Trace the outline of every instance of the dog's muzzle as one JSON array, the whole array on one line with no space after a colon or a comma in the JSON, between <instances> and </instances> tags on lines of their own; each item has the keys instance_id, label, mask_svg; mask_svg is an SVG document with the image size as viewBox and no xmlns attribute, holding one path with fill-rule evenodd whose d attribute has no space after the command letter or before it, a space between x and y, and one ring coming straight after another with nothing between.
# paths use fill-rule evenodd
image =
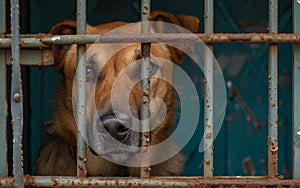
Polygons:
<instances>
[{"instance_id":1,"label":"dog's muzzle","mask_svg":"<svg viewBox=\"0 0 300 188\"><path fill-rule=\"evenodd\" d=\"M106 156L111 158L122 159L130 158L130 156L139 151L138 146L139 148L140 142L140 133L135 131L131 130L132 122L130 118L124 113L118 113L117 115L114 113L106 113L97 117L93 123L89 126L87 131L88 135L88 143L93 154L97 155Z\"/></svg>"},{"instance_id":2,"label":"dog's muzzle","mask_svg":"<svg viewBox=\"0 0 300 188\"><path fill-rule=\"evenodd\" d=\"M118 118L114 115L107 115L100 117L100 119L101 123L102 121L103 126L107 132L108 133L114 138L119 141L125 144L126 144L126 140L127 138L130 134L131 130L128 128L130 123L130 120L127 118L122 119Z\"/></svg>"}]
</instances>

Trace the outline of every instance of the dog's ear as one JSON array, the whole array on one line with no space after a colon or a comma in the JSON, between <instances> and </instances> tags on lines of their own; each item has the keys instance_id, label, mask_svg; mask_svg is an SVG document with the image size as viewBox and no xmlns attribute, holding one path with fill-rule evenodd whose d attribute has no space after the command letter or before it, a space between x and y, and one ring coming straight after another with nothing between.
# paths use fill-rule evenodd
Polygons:
<instances>
[{"instance_id":1,"label":"dog's ear","mask_svg":"<svg viewBox=\"0 0 300 188\"><path fill-rule=\"evenodd\" d=\"M197 33L199 29L200 21L197 17L184 15L174 15L170 13L161 11L154 11L151 13L150 20L151 21L162 21L178 25L187 29L194 33Z\"/></svg>"},{"instance_id":2,"label":"dog's ear","mask_svg":"<svg viewBox=\"0 0 300 188\"><path fill-rule=\"evenodd\" d=\"M192 32L195 33L197 33L199 29L200 24L200 20L197 17L184 15L174 15L170 13L166 12L158 11L154 11L151 13L150 20L151 21L161 21L166 22L180 26L187 29ZM169 45L169 50L171 51L172 55L172 61L173 61L177 64L181 64L185 55L183 52L173 47L170 47ZM163 29L163 33L164 32L168 32L168 28L164 28L166 29L160 28L159 30ZM173 31L173 29L170 30Z\"/></svg>"},{"instance_id":3,"label":"dog's ear","mask_svg":"<svg viewBox=\"0 0 300 188\"><path fill-rule=\"evenodd\" d=\"M64 56L67 51L72 46L70 45L52 45L51 48L52 60L53 61L52 64L54 63L54 69L59 72L62 73L64 64L61 60L62 60ZM49 33L55 35L71 35L76 34L76 22L72 20L65 20L61 22L52 27L52 28Z\"/></svg>"}]
</instances>

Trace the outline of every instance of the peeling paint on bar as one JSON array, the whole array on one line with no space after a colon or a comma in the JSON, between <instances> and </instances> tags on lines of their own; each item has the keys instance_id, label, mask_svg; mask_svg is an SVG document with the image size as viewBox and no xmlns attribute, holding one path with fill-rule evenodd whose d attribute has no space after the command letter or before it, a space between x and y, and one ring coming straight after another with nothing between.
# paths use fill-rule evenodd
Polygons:
<instances>
[{"instance_id":1,"label":"peeling paint on bar","mask_svg":"<svg viewBox=\"0 0 300 188\"><path fill-rule=\"evenodd\" d=\"M242 187L246 188L265 187L269 187L284 188L291 187L291 188L300 186L300 182L297 180L270 179L262 177L251 177L248 179L244 178L232 177L216 177L212 178L194 177L154 177L151 179L123 178L105 178L95 177L87 178L65 177L31 176L26 176L24 182L25 180L25 186L32 187L154 187L184 187L215 188L223 188ZM0 186L9 187L13 187L13 178L7 177L9 178L0 178Z\"/></svg>"},{"instance_id":2,"label":"peeling paint on bar","mask_svg":"<svg viewBox=\"0 0 300 188\"><path fill-rule=\"evenodd\" d=\"M20 47L25 48L47 48L51 44L56 44L60 45L67 44L80 44L103 43L133 43L168 42L179 42L183 41L188 42L194 41L194 34L157 34L128 34L120 35L116 34L112 35L101 35L89 34L85 35L81 34L77 35L70 35L54 36L49 34L27 35L21 35L20 42ZM195 34L197 36L205 43L272 43L300 43L300 34L267 33L250 33L246 34L242 33L230 34L224 34L220 33L216 34ZM4 38L0 38L0 48L11 48L11 39L9 34ZM53 40L54 37L57 40Z\"/></svg>"},{"instance_id":3,"label":"peeling paint on bar","mask_svg":"<svg viewBox=\"0 0 300 188\"><path fill-rule=\"evenodd\" d=\"M20 187L24 187L24 183L22 145L23 123L23 96L21 75L20 58L19 34L20 30L19 23L19 0L11 0L11 23L12 39L11 43L12 57L12 69L11 92L11 113L12 117L13 137L13 171L15 186L19 188ZM15 97L18 95L20 97Z\"/></svg>"},{"instance_id":4,"label":"peeling paint on bar","mask_svg":"<svg viewBox=\"0 0 300 188\"><path fill-rule=\"evenodd\" d=\"M213 44L208 44L204 51L204 73L206 81L204 87L204 102L205 100L204 109L204 125L208 125L210 126L205 126L204 131L204 135L211 135L209 136L205 136L204 139L204 177L213 177L214 172L213 161L213 126L214 128L213 121L214 102L213 83L213 58L211 54L213 53ZM214 0L205 0L204 5L205 8L204 13L204 30L206 34L213 33L214 27Z\"/></svg>"},{"instance_id":5,"label":"peeling paint on bar","mask_svg":"<svg viewBox=\"0 0 300 188\"><path fill-rule=\"evenodd\" d=\"M152 134L147 130L150 130L150 120L149 122L150 114L149 109L150 97L149 92L150 94L150 84L149 71L147 67L151 66L150 65L150 49L151 43L142 43L141 46L142 59L141 68L141 94L142 92L141 116L141 154L142 158L141 159L140 178L145 179L150 178L150 174L151 168L149 165L150 164L150 160L149 147L151 142L150 138L151 138L150 134ZM141 0L141 33L146 34L150 33L150 27L149 22L151 9L150 8L151 0Z\"/></svg>"},{"instance_id":6,"label":"peeling paint on bar","mask_svg":"<svg viewBox=\"0 0 300 188\"><path fill-rule=\"evenodd\" d=\"M268 123L273 126L268 126L268 165L268 174L269 178L273 178L277 177L278 173L278 48L277 44L269 44L269 77L268 82L269 80L268 89ZM278 29L278 0L269 0L269 33L277 33Z\"/></svg>"},{"instance_id":7,"label":"peeling paint on bar","mask_svg":"<svg viewBox=\"0 0 300 188\"><path fill-rule=\"evenodd\" d=\"M85 140L86 136L86 48L85 43L81 45L77 45L77 68L76 77L77 93L76 116L78 129L77 138L77 177L87 177L86 160L86 144ZM77 0L77 34L86 34L86 0Z\"/></svg>"}]
</instances>

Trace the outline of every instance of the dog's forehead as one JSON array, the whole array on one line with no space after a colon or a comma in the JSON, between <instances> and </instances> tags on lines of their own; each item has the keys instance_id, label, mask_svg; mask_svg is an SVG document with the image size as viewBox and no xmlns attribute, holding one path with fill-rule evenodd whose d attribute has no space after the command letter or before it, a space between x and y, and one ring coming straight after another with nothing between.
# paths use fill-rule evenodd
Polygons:
<instances>
[{"instance_id":1,"label":"dog's forehead","mask_svg":"<svg viewBox=\"0 0 300 188\"><path fill-rule=\"evenodd\" d=\"M118 63L127 64L131 63L136 60L141 58L141 45L139 44L93 44L88 46L87 55L88 62L91 61L92 63L96 63L98 66L102 67L107 63L111 61L118 64ZM165 59L170 59L170 52L166 46L162 44L153 44L151 47L151 56L153 57L157 57Z\"/></svg>"}]
</instances>

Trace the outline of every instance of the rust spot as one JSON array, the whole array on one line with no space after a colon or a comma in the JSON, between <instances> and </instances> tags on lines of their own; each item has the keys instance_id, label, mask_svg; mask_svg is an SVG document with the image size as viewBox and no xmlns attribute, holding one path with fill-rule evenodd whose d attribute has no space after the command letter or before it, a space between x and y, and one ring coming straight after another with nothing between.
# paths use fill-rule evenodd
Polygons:
<instances>
[{"instance_id":1,"label":"rust spot","mask_svg":"<svg viewBox=\"0 0 300 188\"><path fill-rule=\"evenodd\" d=\"M208 128L211 128L211 125L207 124L204 125ZM208 118L207 117L207 119L208 119Z\"/></svg>"},{"instance_id":2,"label":"rust spot","mask_svg":"<svg viewBox=\"0 0 300 188\"><path fill-rule=\"evenodd\" d=\"M211 161L209 160L204 160L204 162L206 165L210 165Z\"/></svg>"},{"instance_id":3,"label":"rust spot","mask_svg":"<svg viewBox=\"0 0 300 188\"><path fill-rule=\"evenodd\" d=\"M149 8L146 4L144 7L145 10L149 10Z\"/></svg>"},{"instance_id":4,"label":"rust spot","mask_svg":"<svg viewBox=\"0 0 300 188\"><path fill-rule=\"evenodd\" d=\"M205 138L210 139L212 138L212 132L208 132L210 133L206 133Z\"/></svg>"},{"instance_id":5,"label":"rust spot","mask_svg":"<svg viewBox=\"0 0 300 188\"><path fill-rule=\"evenodd\" d=\"M271 106L274 107L277 105L274 103L273 102Z\"/></svg>"},{"instance_id":6,"label":"rust spot","mask_svg":"<svg viewBox=\"0 0 300 188\"><path fill-rule=\"evenodd\" d=\"M272 78L273 77L269 75L268 78L268 80L271 80Z\"/></svg>"},{"instance_id":7,"label":"rust spot","mask_svg":"<svg viewBox=\"0 0 300 188\"><path fill-rule=\"evenodd\" d=\"M147 100L143 100L143 104L147 104Z\"/></svg>"},{"instance_id":8,"label":"rust spot","mask_svg":"<svg viewBox=\"0 0 300 188\"><path fill-rule=\"evenodd\" d=\"M57 181L58 180L53 178L52 181L52 185L55 186L59 185L59 182Z\"/></svg>"},{"instance_id":9,"label":"rust spot","mask_svg":"<svg viewBox=\"0 0 300 188\"><path fill-rule=\"evenodd\" d=\"M143 91L143 95L146 96L150 95L149 94L149 92L147 91Z\"/></svg>"},{"instance_id":10,"label":"rust spot","mask_svg":"<svg viewBox=\"0 0 300 188\"><path fill-rule=\"evenodd\" d=\"M270 121L268 123L269 128L270 127L274 124Z\"/></svg>"},{"instance_id":11,"label":"rust spot","mask_svg":"<svg viewBox=\"0 0 300 188\"><path fill-rule=\"evenodd\" d=\"M252 158L251 156L247 156L249 157L244 158L242 162L243 168L244 171L246 175L251 176L255 175L255 169L253 163Z\"/></svg>"}]
</instances>

